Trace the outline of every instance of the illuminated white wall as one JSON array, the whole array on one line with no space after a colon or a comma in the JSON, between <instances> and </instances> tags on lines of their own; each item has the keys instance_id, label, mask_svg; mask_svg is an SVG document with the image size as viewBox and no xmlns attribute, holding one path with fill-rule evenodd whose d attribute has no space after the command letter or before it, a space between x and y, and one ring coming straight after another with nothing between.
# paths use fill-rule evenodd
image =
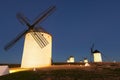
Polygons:
<instances>
[{"instance_id":1,"label":"illuminated white wall","mask_svg":"<svg viewBox=\"0 0 120 80\"><path fill-rule=\"evenodd\" d=\"M102 58L101 53L97 52L98 53L93 53L94 62L102 62Z\"/></svg>"},{"instance_id":2,"label":"illuminated white wall","mask_svg":"<svg viewBox=\"0 0 120 80\"><path fill-rule=\"evenodd\" d=\"M21 65L22 68L29 68L42 67L51 66L52 52L52 36L50 34L41 32L42 35L43 33L43 35L47 40L49 43L43 48L42 49L34 39L30 33L27 33L25 37L25 39L23 53Z\"/></svg>"},{"instance_id":3,"label":"illuminated white wall","mask_svg":"<svg viewBox=\"0 0 120 80\"><path fill-rule=\"evenodd\" d=\"M88 59L86 58L84 58L84 63L88 63Z\"/></svg>"},{"instance_id":4,"label":"illuminated white wall","mask_svg":"<svg viewBox=\"0 0 120 80\"><path fill-rule=\"evenodd\" d=\"M72 62L75 62L75 60L73 56L70 56L67 61L68 63L70 62L74 63Z\"/></svg>"},{"instance_id":5,"label":"illuminated white wall","mask_svg":"<svg viewBox=\"0 0 120 80\"><path fill-rule=\"evenodd\" d=\"M71 62L75 62L74 57L70 57L69 60Z\"/></svg>"}]
</instances>

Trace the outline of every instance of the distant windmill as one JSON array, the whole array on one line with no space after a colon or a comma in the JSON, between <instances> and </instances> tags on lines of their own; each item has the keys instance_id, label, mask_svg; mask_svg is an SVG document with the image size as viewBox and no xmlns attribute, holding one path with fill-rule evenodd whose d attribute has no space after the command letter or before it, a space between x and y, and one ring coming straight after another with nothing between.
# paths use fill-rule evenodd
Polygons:
<instances>
[{"instance_id":1,"label":"distant windmill","mask_svg":"<svg viewBox=\"0 0 120 80\"><path fill-rule=\"evenodd\" d=\"M67 60L68 63L74 63L75 61L75 60L74 56L70 56Z\"/></svg>"},{"instance_id":2,"label":"distant windmill","mask_svg":"<svg viewBox=\"0 0 120 80\"><path fill-rule=\"evenodd\" d=\"M84 58L83 62L86 63L88 63L89 62L87 58Z\"/></svg>"},{"instance_id":3,"label":"distant windmill","mask_svg":"<svg viewBox=\"0 0 120 80\"><path fill-rule=\"evenodd\" d=\"M102 62L102 57L100 51L96 50L93 50L94 46L94 43L91 48L91 53L93 56L94 63L95 62Z\"/></svg>"},{"instance_id":4,"label":"distant windmill","mask_svg":"<svg viewBox=\"0 0 120 80\"><path fill-rule=\"evenodd\" d=\"M52 6L50 7L41 14L41 16L34 21L33 24L30 24L27 19L23 14L19 13L17 15L17 19L18 17L19 21L23 23L27 26L28 26L28 29L23 31L23 32L18 35L17 37L7 44L4 48L6 50L10 49L10 48L24 36L25 36L25 39L23 53L21 67L24 68L40 67L49 66L51 65L51 59L52 43L52 35L51 35L47 32L41 27L38 28L38 26L37 28L38 24L51 14L55 9L56 7L54 6Z\"/></svg>"}]
</instances>

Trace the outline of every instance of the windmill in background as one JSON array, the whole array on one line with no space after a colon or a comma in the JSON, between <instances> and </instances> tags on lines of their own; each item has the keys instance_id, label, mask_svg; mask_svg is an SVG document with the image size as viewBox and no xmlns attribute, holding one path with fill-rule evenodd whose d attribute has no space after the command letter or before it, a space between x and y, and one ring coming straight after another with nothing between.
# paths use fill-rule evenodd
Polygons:
<instances>
[{"instance_id":1,"label":"windmill in background","mask_svg":"<svg viewBox=\"0 0 120 80\"><path fill-rule=\"evenodd\" d=\"M18 20L26 25L28 28L29 29L25 30L21 33L14 39L7 44L4 48L5 50L9 50L12 46L14 46L16 42L17 42L24 36L25 36L25 40L24 44L23 53L21 65L22 68L28 68L43 67L49 66L51 65L52 53L52 35L51 35L47 32L41 27L38 27L38 24L51 14L55 9L56 7L54 6L52 6L50 7L41 14L41 16L34 21L33 24L30 24L27 19L23 14L19 13L17 15Z\"/></svg>"},{"instance_id":2,"label":"windmill in background","mask_svg":"<svg viewBox=\"0 0 120 80\"><path fill-rule=\"evenodd\" d=\"M91 48L91 53L93 56L93 61L96 62L102 62L102 57L101 52L97 50L93 50L94 46L94 43Z\"/></svg>"}]
</instances>

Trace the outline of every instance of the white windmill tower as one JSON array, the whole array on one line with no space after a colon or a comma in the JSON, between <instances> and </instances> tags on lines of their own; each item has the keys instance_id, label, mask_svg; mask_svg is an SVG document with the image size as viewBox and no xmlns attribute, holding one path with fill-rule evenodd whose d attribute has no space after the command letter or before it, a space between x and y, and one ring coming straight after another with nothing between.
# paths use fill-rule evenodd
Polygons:
<instances>
[{"instance_id":1,"label":"white windmill tower","mask_svg":"<svg viewBox=\"0 0 120 80\"><path fill-rule=\"evenodd\" d=\"M102 57L101 52L97 50L93 50L94 46L94 43L91 48L91 53L93 56L93 57L94 62L102 62Z\"/></svg>"},{"instance_id":2,"label":"white windmill tower","mask_svg":"<svg viewBox=\"0 0 120 80\"><path fill-rule=\"evenodd\" d=\"M72 56L70 56L67 60L68 64L70 61L70 63L74 63L75 61L74 57Z\"/></svg>"},{"instance_id":3,"label":"white windmill tower","mask_svg":"<svg viewBox=\"0 0 120 80\"><path fill-rule=\"evenodd\" d=\"M87 58L84 58L83 62L86 63L88 63L89 62Z\"/></svg>"},{"instance_id":4,"label":"white windmill tower","mask_svg":"<svg viewBox=\"0 0 120 80\"><path fill-rule=\"evenodd\" d=\"M28 29L24 31L16 37L16 38L6 45L4 49L7 50L10 48L19 40L24 36L25 36L25 40L24 44L23 53L21 64L21 67L24 68L29 68L44 67L49 66L51 65L52 55L52 35L51 35L42 28L40 26L39 28L37 27L38 23L39 23L48 16L51 15L49 14L55 10L55 6L51 6L53 7L50 7L42 13L42 14L32 25L28 22L26 17L24 17L24 15L20 13L17 14L17 18L21 21L19 22L23 21L21 22L24 23L27 27L28 25Z\"/></svg>"}]
</instances>

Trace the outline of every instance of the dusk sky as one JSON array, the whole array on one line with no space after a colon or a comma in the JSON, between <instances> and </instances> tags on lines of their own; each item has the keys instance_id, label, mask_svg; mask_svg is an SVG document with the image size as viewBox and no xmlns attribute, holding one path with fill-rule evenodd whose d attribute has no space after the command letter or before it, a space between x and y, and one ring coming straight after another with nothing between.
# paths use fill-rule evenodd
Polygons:
<instances>
[{"instance_id":1,"label":"dusk sky","mask_svg":"<svg viewBox=\"0 0 120 80\"><path fill-rule=\"evenodd\" d=\"M54 5L56 6L56 10L49 17L39 24L41 26L46 29L49 33L51 33L53 37L53 41L52 56L54 62L62 62L66 61L69 56L73 56L75 57L75 61L78 62L84 58L85 57L86 57L90 60L92 60L92 56L90 52L90 48L94 42L95 47L94 48L99 50L103 55L104 53L103 60L105 61L109 61L108 58L112 61L114 60L120 62L120 1L118 0L0 0L0 28L0 63L21 63L21 60L23 51L24 37L15 45L10 50L6 51L4 50L4 46L10 41L13 39L20 33L25 29L27 29L27 27L26 26L21 24L16 17L16 14L19 12L23 13L32 23L38 15L49 7L49 6Z\"/></svg>"}]
</instances>

